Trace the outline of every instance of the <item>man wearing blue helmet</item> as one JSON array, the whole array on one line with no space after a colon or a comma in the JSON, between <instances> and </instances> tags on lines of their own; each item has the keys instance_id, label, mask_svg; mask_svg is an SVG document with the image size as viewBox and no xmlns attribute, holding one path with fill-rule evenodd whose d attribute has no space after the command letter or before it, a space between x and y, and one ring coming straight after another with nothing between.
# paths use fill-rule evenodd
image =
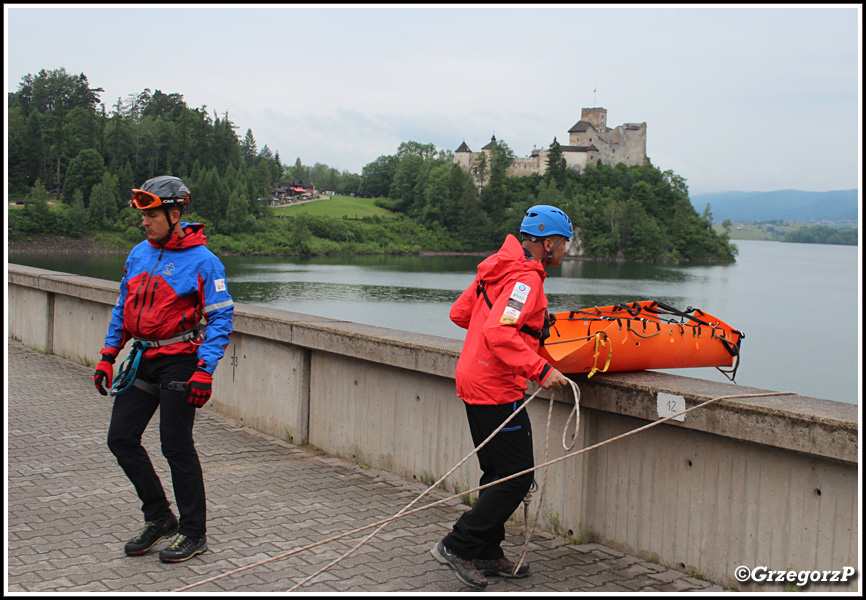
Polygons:
<instances>
[{"instance_id":1,"label":"man wearing blue helmet","mask_svg":"<svg viewBox=\"0 0 866 600\"><path fill-rule=\"evenodd\" d=\"M546 388L559 388L569 381L538 354L544 335L548 303L543 291L546 267L559 265L573 236L572 222L562 210L548 205L536 205L527 211L520 228L522 242L509 233L499 251L479 264L476 278L451 307L450 316L453 322L468 330L455 374L458 395L464 402L472 438L477 448L522 404L529 379ZM516 564L505 557L500 545L505 535L505 522L518 507L530 489L534 477L529 473L482 490L474 507L462 515L449 534L431 550L436 560L454 570L460 580L474 589L485 589L488 575L520 579L529 575L529 566L525 564L515 571ZM530 419L524 409L478 452L482 486L530 468L534 465Z\"/></svg>"}]
</instances>

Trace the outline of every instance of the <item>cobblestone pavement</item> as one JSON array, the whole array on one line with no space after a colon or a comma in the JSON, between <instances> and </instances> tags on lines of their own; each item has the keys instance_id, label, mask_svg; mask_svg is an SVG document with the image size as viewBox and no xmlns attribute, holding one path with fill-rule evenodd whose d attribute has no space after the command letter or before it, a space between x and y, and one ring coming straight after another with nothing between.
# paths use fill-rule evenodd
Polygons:
<instances>
[{"instance_id":1,"label":"cobblestone pavement","mask_svg":"<svg viewBox=\"0 0 866 600\"><path fill-rule=\"evenodd\" d=\"M155 553L127 558L121 548L142 526L138 498L105 444L111 400L96 393L92 381L93 368L59 356L42 354L11 339L7 343L7 522L6 593L159 593L170 592L352 530L397 513L427 487L418 482L408 482L390 474L361 467L311 448L295 446L250 430L205 408L199 412L194 434L204 470L208 502L208 552L181 564L162 564ZM455 501L395 521L356 552L296 591L321 593L461 593L469 591L451 572L431 559L430 548L448 532L464 506ZM533 575L520 581L491 578L487 593L616 592L723 592L722 587L597 544L574 545L543 531L534 535L527 552ZM372 529L188 588L189 593L283 593L349 549ZM157 415L145 434L144 443L172 499L167 465L159 450ZM505 554L515 557L522 547L523 532L513 528L506 539ZM434 492L432 499L446 498L442 492Z\"/></svg>"}]
</instances>

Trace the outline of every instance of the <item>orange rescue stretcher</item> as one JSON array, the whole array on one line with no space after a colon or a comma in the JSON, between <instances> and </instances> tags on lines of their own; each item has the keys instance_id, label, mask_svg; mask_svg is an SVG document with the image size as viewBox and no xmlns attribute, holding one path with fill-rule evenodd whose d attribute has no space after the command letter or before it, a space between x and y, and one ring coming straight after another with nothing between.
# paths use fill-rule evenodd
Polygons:
<instances>
[{"instance_id":1,"label":"orange rescue stretcher","mask_svg":"<svg viewBox=\"0 0 866 600\"><path fill-rule=\"evenodd\" d=\"M640 370L703 367L715 367L733 382L739 364L740 346L745 335L715 317L695 308L689 307L681 311L657 301L641 301L551 314L550 336L545 341L539 352L549 363L564 374L587 373L590 378L596 373Z\"/></svg>"}]
</instances>

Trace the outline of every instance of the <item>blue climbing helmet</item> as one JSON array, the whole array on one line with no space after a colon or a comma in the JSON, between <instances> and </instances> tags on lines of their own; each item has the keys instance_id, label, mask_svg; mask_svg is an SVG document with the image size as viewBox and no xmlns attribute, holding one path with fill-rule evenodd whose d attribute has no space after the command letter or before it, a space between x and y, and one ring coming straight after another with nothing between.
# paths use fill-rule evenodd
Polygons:
<instances>
[{"instance_id":1,"label":"blue climbing helmet","mask_svg":"<svg viewBox=\"0 0 866 600\"><path fill-rule=\"evenodd\" d=\"M520 227L520 232L532 238L540 238L552 235L562 235L569 239L573 238L573 227L570 219L561 209L548 205L537 205L528 209Z\"/></svg>"}]
</instances>

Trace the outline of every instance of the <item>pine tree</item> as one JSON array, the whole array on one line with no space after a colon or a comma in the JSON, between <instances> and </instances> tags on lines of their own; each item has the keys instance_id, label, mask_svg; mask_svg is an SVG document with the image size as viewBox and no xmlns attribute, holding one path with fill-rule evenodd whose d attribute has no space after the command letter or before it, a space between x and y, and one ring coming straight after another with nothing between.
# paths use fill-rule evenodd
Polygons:
<instances>
[{"instance_id":1,"label":"pine tree","mask_svg":"<svg viewBox=\"0 0 866 600\"><path fill-rule=\"evenodd\" d=\"M555 137L548 150L545 174L546 179L555 181L558 189L563 190L565 185L567 164L563 154L561 146Z\"/></svg>"}]
</instances>

